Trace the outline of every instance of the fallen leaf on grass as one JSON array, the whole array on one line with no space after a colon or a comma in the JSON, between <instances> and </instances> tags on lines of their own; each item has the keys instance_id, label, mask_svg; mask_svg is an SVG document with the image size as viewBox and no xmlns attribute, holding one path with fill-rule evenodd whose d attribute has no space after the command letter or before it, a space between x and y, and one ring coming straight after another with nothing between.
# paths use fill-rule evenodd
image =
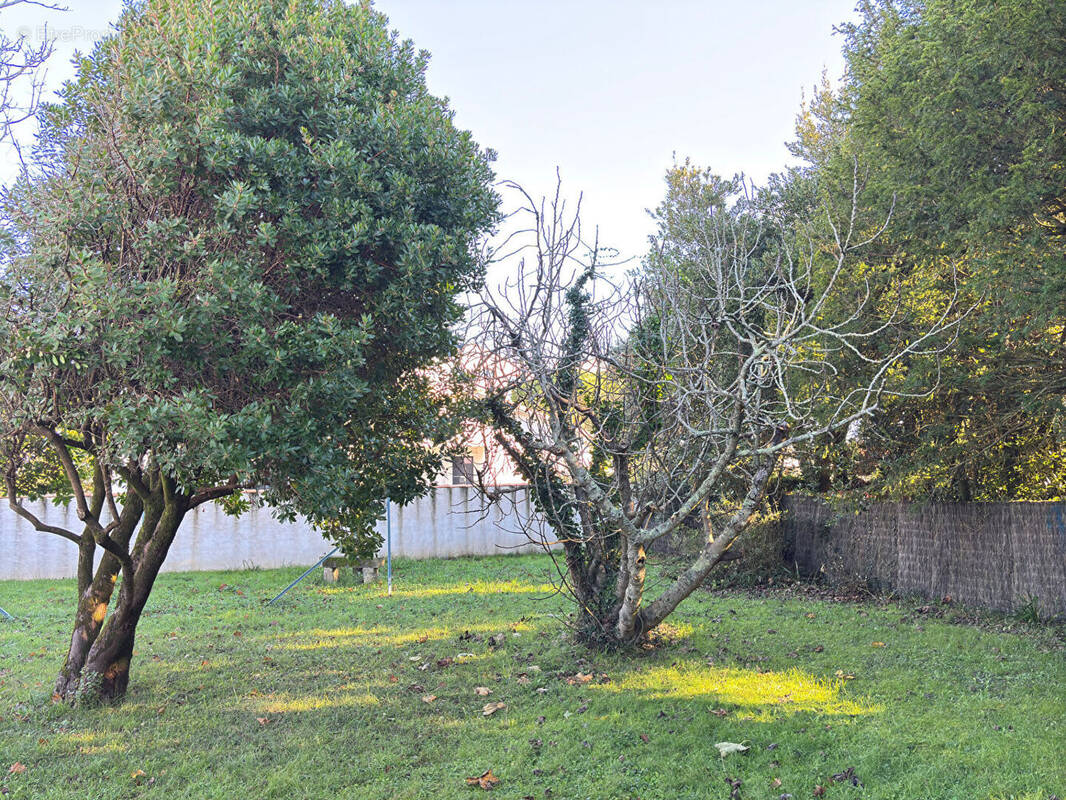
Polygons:
<instances>
[{"instance_id":1,"label":"fallen leaf on grass","mask_svg":"<svg viewBox=\"0 0 1066 800\"><path fill-rule=\"evenodd\" d=\"M445 668L453 663L453 659L450 657L445 657L437 660L436 665L440 668Z\"/></svg>"},{"instance_id":2,"label":"fallen leaf on grass","mask_svg":"<svg viewBox=\"0 0 1066 800\"><path fill-rule=\"evenodd\" d=\"M854 674L846 673L842 670L837 670L835 673L836 677L840 678L844 680L850 680L855 678Z\"/></svg>"},{"instance_id":3,"label":"fallen leaf on grass","mask_svg":"<svg viewBox=\"0 0 1066 800\"><path fill-rule=\"evenodd\" d=\"M477 786L485 790L491 790L501 781L498 777L494 775L490 768L479 776L471 777L466 778L466 783L471 786Z\"/></svg>"},{"instance_id":4,"label":"fallen leaf on grass","mask_svg":"<svg viewBox=\"0 0 1066 800\"><path fill-rule=\"evenodd\" d=\"M24 773L27 769L26 765L25 765L20 762L16 761L9 769L9 774L17 774Z\"/></svg>"},{"instance_id":5,"label":"fallen leaf on grass","mask_svg":"<svg viewBox=\"0 0 1066 800\"><path fill-rule=\"evenodd\" d=\"M777 788L781 786L783 781L776 777L771 780L771 788Z\"/></svg>"},{"instance_id":6,"label":"fallen leaf on grass","mask_svg":"<svg viewBox=\"0 0 1066 800\"><path fill-rule=\"evenodd\" d=\"M480 696L487 696L492 694L492 690L483 686L479 686L474 688L475 693Z\"/></svg>"},{"instance_id":7,"label":"fallen leaf on grass","mask_svg":"<svg viewBox=\"0 0 1066 800\"><path fill-rule=\"evenodd\" d=\"M268 725L271 721L271 719L267 717L256 717L256 721L258 722L260 726L264 726Z\"/></svg>"},{"instance_id":8,"label":"fallen leaf on grass","mask_svg":"<svg viewBox=\"0 0 1066 800\"><path fill-rule=\"evenodd\" d=\"M731 790L730 795L730 800L740 800L740 789L742 785L742 780L729 777L725 778L725 782L730 785Z\"/></svg>"},{"instance_id":9,"label":"fallen leaf on grass","mask_svg":"<svg viewBox=\"0 0 1066 800\"><path fill-rule=\"evenodd\" d=\"M825 795L826 791L825 787L821 785L815 785L813 792L814 797L821 797Z\"/></svg>"},{"instance_id":10,"label":"fallen leaf on grass","mask_svg":"<svg viewBox=\"0 0 1066 800\"><path fill-rule=\"evenodd\" d=\"M494 703L489 703L483 706L483 716L487 717L502 709L506 709L506 703L502 702L492 702Z\"/></svg>"},{"instance_id":11,"label":"fallen leaf on grass","mask_svg":"<svg viewBox=\"0 0 1066 800\"><path fill-rule=\"evenodd\" d=\"M720 742L715 744L715 746L719 751L722 758L730 754L744 752L750 749L748 746L738 743L726 742Z\"/></svg>"},{"instance_id":12,"label":"fallen leaf on grass","mask_svg":"<svg viewBox=\"0 0 1066 800\"><path fill-rule=\"evenodd\" d=\"M574 685L587 684L593 680L593 675L590 673L587 674L579 672L572 676L567 678L566 683L570 685Z\"/></svg>"},{"instance_id":13,"label":"fallen leaf on grass","mask_svg":"<svg viewBox=\"0 0 1066 800\"><path fill-rule=\"evenodd\" d=\"M389 682L392 683L396 683L398 682L398 678L395 674L390 674L388 677Z\"/></svg>"},{"instance_id":14,"label":"fallen leaf on grass","mask_svg":"<svg viewBox=\"0 0 1066 800\"><path fill-rule=\"evenodd\" d=\"M426 694L421 697L422 702L429 704L434 702L437 698L437 696L432 694Z\"/></svg>"},{"instance_id":15,"label":"fallen leaf on grass","mask_svg":"<svg viewBox=\"0 0 1066 800\"><path fill-rule=\"evenodd\" d=\"M639 738L640 738L642 742L647 743L649 742L649 738L647 734L640 734Z\"/></svg>"},{"instance_id":16,"label":"fallen leaf on grass","mask_svg":"<svg viewBox=\"0 0 1066 800\"><path fill-rule=\"evenodd\" d=\"M717 716L722 717L728 716L730 712L725 709L720 708L718 709L713 709L709 712Z\"/></svg>"},{"instance_id":17,"label":"fallen leaf on grass","mask_svg":"<svg viewBox=\"0 0 1066 800\"><path fill-rule=\"evenodd\" d=\"M146 777L146 773L142 770L138 769L131 773L131 779L138 784L142 783L142 779Z\"/></svg>"},{"instance_id":18,"label":"fallen leaf on grass","mask_svg":"<svg viewBox=\"0 0 1066 800\"><path fill-rule=\"evenodd\" d=\"M837 773L832 776L833 781L841 783L849 782L853 786L860 788L863 788L863 784L857 775L855 774L854 767L849 767L842 772Z\"/></svg>"},{"instance_id":19,"label":"fallen leaf on grass","mask_svg":"<svg viewBox=\"0 0 1066 800\"><path fill-rule=\"evenodd\" d=\"M871 647L880 648L880 647L884 647L886 646L884 642L876 641L875 641L871 643Z\"/></svg>"}]
</instances>

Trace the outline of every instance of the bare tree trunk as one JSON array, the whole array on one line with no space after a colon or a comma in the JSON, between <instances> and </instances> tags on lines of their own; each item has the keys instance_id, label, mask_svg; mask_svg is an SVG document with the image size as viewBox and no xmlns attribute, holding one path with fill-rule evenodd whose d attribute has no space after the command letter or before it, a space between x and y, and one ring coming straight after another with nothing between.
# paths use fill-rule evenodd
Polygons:
<instances>
[{"instance_id":1,"label":"bare tree trunk","mask_svg":"<svg viewBox=\"0 0 1066 800\"><path fill-rule=\"evenodd\" d=\"M643 630L637 628L645 581L646 565L646 556L644 547L640 543L628 542L625 557L627 579L615 626L615 635L620 642L629 642L643 634Z\"/></svg>"},{"instance_id":2,"label":"bare tree trunk","mask_svg":"<svg viewBox=\"0 0 1066 800\"><path fill-rule=\"evenodd\" d=\"M761 503L776 459L767 458L752 476L750 488L739 508L728 521L717 537L709 538L696 560L657 598L640 614L643 631L650 631L663 621L686 598L703 582L728 549L744 530Z\"/></svg>"}]
</instances>

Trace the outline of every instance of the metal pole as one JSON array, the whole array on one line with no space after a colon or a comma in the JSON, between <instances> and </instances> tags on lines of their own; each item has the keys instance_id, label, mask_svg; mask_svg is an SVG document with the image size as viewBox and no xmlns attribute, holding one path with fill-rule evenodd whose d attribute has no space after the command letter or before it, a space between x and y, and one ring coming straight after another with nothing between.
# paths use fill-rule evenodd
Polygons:
<instances>
[{"instance_id":1,"label":"metal pole","mask_svg":"<svg viewBox=\"0 0 1066 800\"><path fill-rule=\"evenodd\" d=\"M392 567L391 544L391 502L387 497L386 502L386 517L387 539L387 595L392 596Z\"/></svg>"},{"instance_id":2,"label":"metal pole","mask_svg":"<svg viewBox=\"0 0 1066 800\"><path fill-rule=\"evenodd\" d=\"M0 614L1 614L6 618L10 620L14 620L15 618L7 612L1 607L0 608Z\"/></svg>"},{"instance_id":3,"label":"metal pole","mask_svg":"<svg viewBox=\"0 0 1066 800\"><path fill-rule=\"evenodd\" d=\"M269 601L268 605L272 605L285 594L302 580L327 559L339 550L341 547L336 547L324 556L314 565L307 570L298 578L291 583L281 592L271 600Z\"/></svg>"}]
</instances>

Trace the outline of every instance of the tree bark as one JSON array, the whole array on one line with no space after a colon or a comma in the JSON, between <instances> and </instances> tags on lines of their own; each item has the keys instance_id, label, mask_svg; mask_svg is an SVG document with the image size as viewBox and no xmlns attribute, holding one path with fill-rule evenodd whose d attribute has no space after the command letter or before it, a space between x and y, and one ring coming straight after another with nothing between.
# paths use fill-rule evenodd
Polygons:
<instances>
[{"instance_id":1,"label":"tree bark","mask_svg":"<svg viewBox=\"0 0 1066 800\"><path fill-rule=\"evenodd\" d=\"M144 511L144 519L134 548L132 561L134 568L132 574L124 574L115 608L101 626L97 621L85 628L91 643L87 649L73 689L68 685L65 696L69 698L73 694L79 702L90 704L117 699L124 695L128 686L137 625L151 592L155 580L188 508L186 499L177 495L160 504L148 504ZM110 599L105 580L106 573L103 562L97 576L101 579L103 592ZM106 606L96 605L97 615L106 613ZM107 566L116 575L119 569L109 562ZM78 649L79 654L86 650L83 644Z\"/></svg>"},{"instance_id":2,"label":"tree bark","mask_svg":"<svg viewBox=\"0 0 1066 800\"><path fill-rule=\"evenodd\" d=\"M107 611L121 567L120 561L113 554L105 552L94 575L91 568L96 544L90 536L84 536L79 554L79 600L68 653L56 681L53 699L71 701L77 694L84 665L105 621ZM127 546L142 516L142 502L134 495L130 495L121 511L118 528L112 532L112 538L123 547ZM153 524L151 520L146 519L144 524Z\"/></svg>"},{"instance_id":3,"label":"tree bark","mask_svg":"<svg viewBox=\"0 0 1066 800\"><path fill-rule=\"evenodd\" d=\"M57 677L52 699L60 700L67 699L76 688L78 679L87 654L103 620L103 613L98 614L97 609L101 609L106 613L106 598L101 605L95 590L95 582L93 572L93 564L96 547L93 538L84 534L79 545L78 570L78 601L73 632L65 661Z\"/></svg>"},{"instance_id":4,"label":"tree bark","mask_svg":"<svg viewBox=\"0 0 1066 800\"><path fill-rule=\"evenodd\" d=\"M669 587L640 613L640 622L643 631L650 631L663 621L669 614L703 582L728 549L744 530L762 501L775 461L774 457L768 457L755 471L748 491L740 506L726 524L717 537L709 537L700 554L690 567L683 572Z\"/></svg>"},{"instance_id":5,"label":"tree bark","mask_svg":"<svg viewBox=\"0 0 1066 800\"><path fill-rule=\"evenodd\" d=\"M640 543L628 542L624 556L628 578L619 610L615 627L615 634L620 642L627 643L641 636L644 630L637 628L645 581L646 556L644 547Z\"/></svg>"}]
</instances>

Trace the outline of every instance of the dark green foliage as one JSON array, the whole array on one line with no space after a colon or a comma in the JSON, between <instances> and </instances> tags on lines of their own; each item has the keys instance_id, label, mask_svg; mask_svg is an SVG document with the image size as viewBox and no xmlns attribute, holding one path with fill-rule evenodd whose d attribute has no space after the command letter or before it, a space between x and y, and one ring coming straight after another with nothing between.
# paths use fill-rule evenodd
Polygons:
<instances>
[{"instance_id":1,"label":"dark green foliage","mask_svg":"<svg viewBox=\"0 0 1066 800\"><path fill-rule=\"evenodd\" d=\"M22 446L43 437L63 465L84 531L51 528L14 503L35 528L78 543L78 607L68 656L55 686L55 696L74 701L121 697L127 688L137 623L184 515L201 503L220 500L239 512L233 493L256 485L280 517L306 516L354 557L374 551L381 542L374 529L387 496L402 504L424 491L456 426L443 386L429 370L457 349L452 327L462 313L455 298L481 279L474 243L497 219L489 156L452 123L452 111L425 89L426 54L399 40L368 2L351 7L338 0L141 0L128 4L114 33L80 61L59 102L43 110L41 137L31 169L6 196L0 330L1 445L9 494L15 495L28 460ZM93 488L80 479L71 452L89 460Z\"/></svg>"},{"instance_id":2,"label":"dark green foliage","mask_svg":"<svg viewBox=\"0 0 1066 800\"><path fill-rule=\"evenodd\" d=\"M959 283L962 308L973 308L958 328L958 343L937 365L930 361L910 363L902 389L940 380L932 396L898 398L870 425L860 458L821 457L812 489L847 488L877 468L879 490L897 496L954 499L1052 499L1066 492L1066 197L1063 176L1066 160L1066 6L1059 2L972 3L961 0L887 0L860 4L861 20L843 27L848 74L839 93L823 85L801 117L795 151L813 166L793 176L790 203L802 208L804 197L850 193L855 162L872 208L892 217L880 255L860 278L871 280L877 292L898 280L904 304L918 321ZM883 307L899 300L885 293Z\"/></svg>"},{"instance_id":3,"label":"dark green foliage","mask_svg":"<svg viewBox=\"0 0 1066 800\"><path fill-rule=\"evenodd\" d=\"M1003 243L1047 249L1047 238L1059 239L1059 246L1046 251L1062 267L1061 238L1066 231L1066 194L1060 172L1066 153L1061 124L1066 117L1066 43L1066 9L1054 0L978 4L967 0L886 0L860 3L861 22L842 26L848 70L845 98L849 103L848 128L872 162L875 189L897 196L896 228L900 236L917 239L920 246L934 248L944 243L992 257Z\"/></svg>"},{"instance_id":4,"label":"dark green foliage","mask_svg":"<svg viewBox=\"0 0 1066 800\"><path fill-rule=\"evenodd\" d=\"M45 110L34 172L7 197L12 239L5 272L4 374L16 395L15 419L92 430L99 454L115 464L146 456L187 490L228 481L269 485L268 497L284 514L303 513L318 521L339 521L347 536L366 537L386 495L402 502L419 492L439 457L424 444L442 439L450 430L432 385L415 370L454 351L455 295L472 285L480 272L470 245L495 219L487 155L451 123L451 111L424 87L426 56L390 33L385 18L366 4L349 7L333 0L192 2L135 2L63 91L63 101Z\"/></svg>"}]
</instances>

